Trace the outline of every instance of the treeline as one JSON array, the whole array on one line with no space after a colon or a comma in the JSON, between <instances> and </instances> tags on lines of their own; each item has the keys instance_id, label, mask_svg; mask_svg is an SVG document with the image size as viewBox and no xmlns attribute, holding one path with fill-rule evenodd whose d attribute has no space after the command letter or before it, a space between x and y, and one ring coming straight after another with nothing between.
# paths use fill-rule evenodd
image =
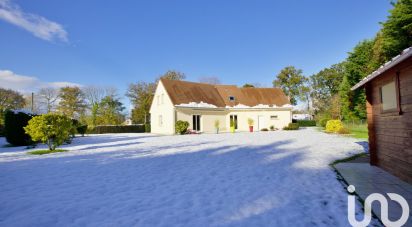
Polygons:
<instances>
[{"instance_id":1,"label":"treeline","mask_svg":"<svg viewBox=\"0 0 412 227\"><path fill-rule=\"evenodd\" d=\"M358 43L348 55L345 61L332 65L309 77L302 76L302 71L291 66L284 68L277 76L274 82L274 86L280 87L290 96L292 104L296 104L298 100L306 102L308 110L319 118L326 118L346 120L366 119L366 99L364 90L360 89L351 92L351 87L370 74L383 64L402 52L405 49L412 46L412 0L399 0L395 3L392 3L393 7L386 21L380 24L383 26L373 39L367 39Z\"/></svg>"},{"instance_id":2,"label":"treeline","mask_svg":"<svg viewBox=\"0 0 412 227\"><path fill-rule=\"evenodd\" d=\"M120 100L117 90L114 88L109 88L94 86L81 87L71 86L59 88L43 88L38 91L33 93L33 96L29 95L24 95L16 91L10 89L0 88L0 125L4 125L4 114L6 110L25 110L34 114L51 113L58 113L66 116L72 119L76 119L82 123L90 126L105 125L121 125L125 120L124 107Z\"/></svg>"}]
</instances>

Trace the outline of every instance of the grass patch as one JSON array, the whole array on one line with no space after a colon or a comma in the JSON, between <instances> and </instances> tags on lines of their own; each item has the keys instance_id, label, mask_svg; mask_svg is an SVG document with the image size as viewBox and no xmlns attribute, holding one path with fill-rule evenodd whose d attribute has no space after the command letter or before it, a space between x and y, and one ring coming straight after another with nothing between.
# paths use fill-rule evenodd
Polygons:
<instances>
[{"instance_id":1,"label":"grass patch","mask_svg":"<svg viewBox=\"0 0 412 227\"><path fill-rule=\"evenodd\" d=\"M38 150L30 152L28 152L28 154L37 155L42 155L52 153L68 152L67 151L67 150L60 149L57 149L53 150Z\"/></svg>"},{"instance_id":2,"label":"grass patch","mask_svg":"<svg viewBox=\"0 0 412 227\"><path fill-rule=\"evenodd\" d=\"M345 124L345 126L350 132L353 136L353 137L361 139L368 139L368 131L367 124Z\"/></svg>"},{"instance_id":3,"label":"grass patch","mask_svg":"<svg viewBox=\"0 0 412 227\"><path fill-rule=\"evenodd\" d=\"M329 165L333 166L339 163L342 163L351 161L361 157L366 157L369 155L366 153L359 153L361 154L356 154L352 156L342 159L336 160Z\"/></svg>"}]
</instances>

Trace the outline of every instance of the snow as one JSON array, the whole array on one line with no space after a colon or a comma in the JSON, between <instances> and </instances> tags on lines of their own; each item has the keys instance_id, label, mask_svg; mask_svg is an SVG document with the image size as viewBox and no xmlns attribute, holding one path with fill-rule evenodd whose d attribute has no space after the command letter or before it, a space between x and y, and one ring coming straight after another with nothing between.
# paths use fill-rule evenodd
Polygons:
<instances>
[{"instance_id":1,"label":"snow","mask_svg":"<svg viewBox=\"0 0 412 227\"><path fill-rule=\"evenodd\" d=\"M278 106L274 105L259 104L255 106L248 106L240 103L232 107L230 106L226 106L226 108L233 109L257 109L274 108L278 108ZM285 108L289 108L293 107L293 106L289 104L285 104L280 107Z\"/></svg>"},{"instance_id":2,"label":"snow","mask_svg":"<svg viewBox=\"0 0 412 227\"><path fill-rule=\"evenodd\" d=\"M0 226L187 226L284 226L288 225L299 226L349 226L347 219L347 193L328 164L335 160L364 151L355 139L327 134L308 128L297 131L285 131L225 134L213 134L170 136L157 136L149 134L114 134L94 135L75 138L72 144L62 146L67 152L39 156L27 155L25 147L2 147L5 138L0 138ZM357 203L357 213L362 212Z\"/></svg>"},{"instance_id":3,"label":"snow","mask_svg":"<svg viewBox=\"0 0 412 227\"><path fill-rule=\"evenodd\" d=\"M202 108L216 108L218 107L212 104L206 103L201 101L200 103L195 102L191 102L186 104L181 104L175 106L179 107L185 107Z\"/></svg>"},{"instance_id":4,"label":"snow","mask_svg":"<svg viewBox=\"0 0 412 227\"><path fill-rule=\"evenodd\" d=\"M273 106L263 104L259 104L255 106L248 106L240 103L236 105L232 107L233 106L227 106L224 108L233 109L258 109L271 108L275 108L278 106L274 105L271 105ZM186 103L175 105L177 107L182 107L201 108L218 108L215 105L207 103L201 101L200 103L194 102ZM289 108L293 107L293 106L289 104L285 104L285 105L280 106L284 108Z\"/></svg>"}]
</instances>

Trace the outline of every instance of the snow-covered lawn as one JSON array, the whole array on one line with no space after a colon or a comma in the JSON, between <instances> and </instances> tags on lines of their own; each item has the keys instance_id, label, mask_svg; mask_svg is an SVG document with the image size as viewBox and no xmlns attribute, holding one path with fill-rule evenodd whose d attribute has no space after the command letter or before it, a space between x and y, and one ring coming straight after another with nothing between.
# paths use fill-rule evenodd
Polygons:
<instances>
[{"instance_id":1,"label":"snow-covered lawn","mask_svg":"<svg viewBox=\"0 0 412 227\"><path fill-rule=\"evenodd\" d=\"M184 136L156 136L148 134L117 134L95 135L76 138L71 145L62 146L70 152L36 156L26 154L24 147L0 148L0 226L152 226L288 226L305 226L309 225L332 226L348 226L347 215L347 194L328 165L331 161L364 151L362 146L357 144L355 139L321 133L313 129L304 129L297 131L284 131L251 133L188 135ZM5 144L4 138L0 138L0 147Z\"/></svg>"}]
</instances>

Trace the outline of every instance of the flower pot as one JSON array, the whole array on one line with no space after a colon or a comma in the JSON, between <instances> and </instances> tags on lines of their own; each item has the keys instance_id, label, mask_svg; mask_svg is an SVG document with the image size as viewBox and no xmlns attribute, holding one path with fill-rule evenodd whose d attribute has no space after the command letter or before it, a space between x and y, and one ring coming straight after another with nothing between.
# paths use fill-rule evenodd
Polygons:
<instances>
[{"instance_id":1,"label":"flower pot","mask_svg":"<svg viewBox=\"0 0 412 227\"><path fill-rule=\"evenodd\" d=\"M235 127L233 126L230 127L230 132L234 133L235 131Z\"/></svg>"},{"instance_id":2,"label":"flower pot","mask_svg":"<svg viewBox=\"0 0 412 227\"><path fill-rule=\"evenodd\" d=\"M252 132L253 132L253 126L249 126L249 131Z\"/></svg>"}]
</instances>

